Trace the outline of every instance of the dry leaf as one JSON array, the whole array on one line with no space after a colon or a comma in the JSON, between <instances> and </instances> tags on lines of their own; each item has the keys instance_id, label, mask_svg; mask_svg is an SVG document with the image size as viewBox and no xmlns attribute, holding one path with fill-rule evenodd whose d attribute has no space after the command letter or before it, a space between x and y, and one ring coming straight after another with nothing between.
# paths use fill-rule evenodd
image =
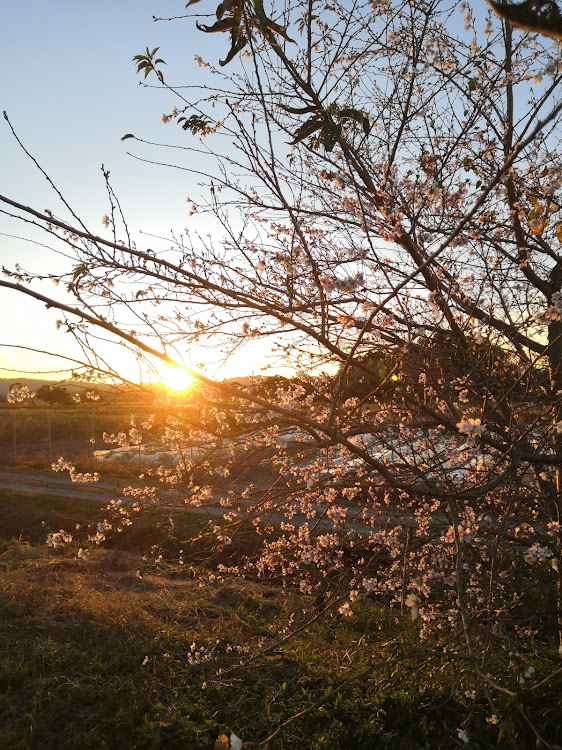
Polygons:
<instances>
[{"instance_id":1,"label":"dry leaf","mask_svg":"<svg viewBox=\"0 0 562 750\"><path fill-rule=\"evenodd\" d=\"M497 15L514 26L525 31L538 33L556 39L562 39L562 16L555 0L525 0L519 3L501 2L494 0L487 1Z\"/></svg>"},{"instance_id":2,"label":"dry leaf","mask_svg":"<svg viewBox=\"0 0 562 750\"><path fill-rule=\"evenodd\" d=\"M214 750L230 750L231 745L229 739L227 735L223 733L219 736L215 742L214 746Z\"/></svg>"}]
</instances>

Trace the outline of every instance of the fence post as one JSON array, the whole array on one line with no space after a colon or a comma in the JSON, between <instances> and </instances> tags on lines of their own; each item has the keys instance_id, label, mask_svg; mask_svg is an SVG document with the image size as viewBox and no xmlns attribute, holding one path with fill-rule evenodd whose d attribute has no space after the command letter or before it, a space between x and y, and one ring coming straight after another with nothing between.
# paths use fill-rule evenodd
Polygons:
<instances>
[{"instance_id":1,"label":"fence post","mask_svg":"<svg viewBox=\"0 0 562 750\"><path fill-rule=\"evenodd\" d=\"M53 463L52 452L52 439L51 416L51 412L49 409L47 413L48 417L48 441L49 459L49 463Z\"/></svg>"},{"instance_id":2,"label":"fence post","mask_svg":"<svg viewBox=\"0 0 562 750\"><path fill-rule=\"evenodd\" d=\"M13 420L13 443L14 459L14 463L18 462L17 461L17 416L16 418L17 411L15 408L12 412Z\"/></svg>"}]
</instances>

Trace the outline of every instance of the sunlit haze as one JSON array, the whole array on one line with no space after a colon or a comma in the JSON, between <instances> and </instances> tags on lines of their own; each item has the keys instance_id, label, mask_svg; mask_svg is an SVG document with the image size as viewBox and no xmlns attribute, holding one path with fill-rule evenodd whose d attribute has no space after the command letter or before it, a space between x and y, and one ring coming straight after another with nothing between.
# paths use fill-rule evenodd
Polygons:
<instances>
[{"instance_id":1,"label":"sunlit haze","mask_svg":"<svg viewBox=\"0 0 562 750\"><path fill-rule=\"evenodd\" d=\"M25 3L9 3L3 10L0 37L10 73L3 78L0 102L22 143L48 173L90 232L111 238L100 219L109 209L100 165L109 170L137 247L146 248L154 242L153 235L168 238L171 231L207 234L217 231L208 218L188 215L186 197L198 195L197 180L187 171L142 162L163 157L151 147L120 138L131 131L150 142L183 143L186 135L179 128L161 123L160 117L177 103L170 93L141 85L131 58L148 47L159 46L171 70L181 79L176 83L197 83L198 69L193 59L203 43L206 55L221 44L198 34L192 18L173 23L153 21L154 12L164 17L177 15L177 2L165 0L156 5L150 0L124 0L117 4L107 0L91 5L63 0L54 4L33 0ZM0 342L12 346L0 348L0 378L37 373L46 378L68 377L69 361L15 347L22 345L79 359L83 356L72 335L55 328L61 314L6 288L0 293L0 313L4 321ZM15 140L6 121L0 121L0 193L22 204L68 216L55 192ZM64 271L69 262L67 258L53 255L45 250L45 234L6 217L0 231L0 264L12 268L17 263L45 274ZM260 373L264 365L264 346L254 341L250 347L224 364L218 352L179 351L184 361L206 362L206 375L220 378ZM111 349L100 343L98 350L107 355L124 377L135 380L142 378L135 356ZM39 291L71 303L64 291L48 282L33 285ZM174 154L174 162L181 166L197 167L197 159ZM24 232L31 241L20 238Z\"/></svg>"},{"instance_id":2,"label":"sunlit haze","mask_svg":"<svg viewBox=\"0 0 562 750\"><path fill-rule=\"evenodd\" d=\"M189 390L194 385L195 379L189 372L181 368L172 366L164 366L161 371L163 385L170 391L174 393L183 393Z\"/></svg>"}]
</instances>

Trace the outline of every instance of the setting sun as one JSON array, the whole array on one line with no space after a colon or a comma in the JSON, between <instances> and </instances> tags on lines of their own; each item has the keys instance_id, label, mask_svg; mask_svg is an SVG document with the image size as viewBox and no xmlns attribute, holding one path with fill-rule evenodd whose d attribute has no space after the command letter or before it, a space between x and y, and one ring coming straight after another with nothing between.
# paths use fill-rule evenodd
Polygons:
<instances>
[{"instance_id":1,"label":"setting sun","mask_svg":"<svg viewBox=\"0 0 562 750\"><path fill-rule=\"evenodd\" d=\"M165 367L162 372L162 382L169 391L176 392L183 392L189 390L193 385L195 381L194 377L188 372L182 368L170 365Z\"/></svg>"}]
</instances>

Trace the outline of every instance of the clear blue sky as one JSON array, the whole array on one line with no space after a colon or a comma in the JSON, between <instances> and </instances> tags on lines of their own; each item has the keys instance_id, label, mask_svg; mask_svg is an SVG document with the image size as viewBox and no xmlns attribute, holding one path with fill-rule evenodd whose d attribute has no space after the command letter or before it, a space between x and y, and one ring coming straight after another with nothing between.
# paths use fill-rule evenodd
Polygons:
<instances>
[{"instance_id":1,"label":"clear blue sky","mask_svg":"<svg viewBox=\"0 0 562 750\"><path fill-rule=\"evenodd\" d=\"M102 232L100 218L106 211L105 192L99 166L103 163L111 172L111 178L132 227L160 234L188 226L186 197L197 195L196 180L189 174L140 163L126 154L128 150L144 156L156 156L129 140L121 143L121 136L130 131L151 141L184 142L187 136L174 124L162 125L160 115L171 110L176 102L170 93L141 87L132 56L157 46L169 65L165 70L172 84L196 83L201 72L194 62L195 53L214 54L213 44L222 55L225 39L210 41L195 29L193 19L154 23L152 16L172 16L184 13L184 2L176 0L102 0L94 4L65 0L22 0L3 4L0 20L0 37L4 71L0 88L0 109L6 110L21 140L37 158L93 232ZM0 342L52 349L70 354L75 351L69 336L54 333L54 322L60 314L47 312L43 306L6 290L0 290ZM41 176L15 143L4 120L0 121L0 193L36 208L58 210L56 199ZM42 248L0 235L0 263L12 266L15 260L32 269L51 271L52 258ZM49 369L55 363L13 350L0 349L0 367L23 369ZM19 233L21 226L0 216L0 233ZM11 372L0 370L0 377L11 377Z\"/></svg>"}]
</instances>

